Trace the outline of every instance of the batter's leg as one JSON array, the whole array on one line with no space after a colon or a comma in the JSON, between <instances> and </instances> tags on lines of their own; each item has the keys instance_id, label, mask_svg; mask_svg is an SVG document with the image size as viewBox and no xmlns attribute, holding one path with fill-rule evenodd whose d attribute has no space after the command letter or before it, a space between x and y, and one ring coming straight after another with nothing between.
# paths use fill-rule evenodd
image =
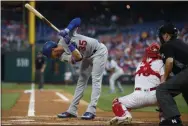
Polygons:
<instances>
[{"instance_id":1,"label":"batter's leg","mask_svg":"<svg viewBox=\"0 0 188 126\"><path fill-rule=\"evenodd\" d=\"M95 115L96 111L96 107L98 100L100 96L101 90L101 86L103 74L105 70L105 65L107 61L107 54L108 56L107 51L105 55L100 55L93 58L93 62L92 75L92 86L91 101L86 111L87 112L89 112Z\"/></svg>"},{"instance_id":2,"label":"batter's leg","mask_svg":"<svg viewBox=\"0 0 188 126\"><path fill-rule=\"evenodd\" d=\"M124 91L120 81L118 79L117 84L118 88L121 93L125 92Z\"/></svg>"},{"instance_id":3,"label":"batter's leg","mask_svg":"<svg viewBox=\"0 0 188 126\"><path fill-rule=\"evenodd\" d=\"M90 77L92 68L90 62L87 60L83 60L81 64L79 77L77 83L77 87L76 87L73 99L69 108L67 111L69 113L75 115L77 115L77 105L78 105L80 100L83 96L83 93L88 81L89 77Z\"/></svg>"},{"instance_id":4,"label":"batter's leg","mask_svg":"<svg viewBox=\"0 0 188 126\"><path fill-rule=\"evenodd\" d=\"M111 93L115 93L115 74L115 73L111 75L113 76L111 76L109 81L110 85L110 91Z\"/></svg>"}]
</instances>

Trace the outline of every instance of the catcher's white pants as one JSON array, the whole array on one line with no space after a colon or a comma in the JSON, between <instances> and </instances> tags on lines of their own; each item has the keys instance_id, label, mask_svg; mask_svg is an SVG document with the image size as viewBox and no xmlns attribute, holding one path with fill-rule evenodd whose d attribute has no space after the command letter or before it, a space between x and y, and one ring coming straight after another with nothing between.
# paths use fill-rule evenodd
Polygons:
<instances>
[{"instance_id":1,"label":"catcher's white pants","mask_svg":"<svg viewBox=\"0 0 188 126\"><path fill-rule=\"evenodd\" d=\"M134 109L148 106L157 105L156 92L156 90L150 91L143 91L145 90L139 91L141 90L137 91L137 90L132 93L128 95L118 98L119 102L120 102L127 108Z\"/></svg>"},{"instance_id":2,"label":"catcher's white pants","mask_svg":"<svg viewBox=\"0 0 188 126\"><path fill-rule=\"evenodd\" d=\"M115 92L115 83L118 78L124 74L123 70L122 69L112 74L112 77L111 75L109 82L110 80L110 88L112 92ZM118 85L119 90L123 91L123 89L120 82L117 82L117 87Z\"/></svg>"}]
</instances>

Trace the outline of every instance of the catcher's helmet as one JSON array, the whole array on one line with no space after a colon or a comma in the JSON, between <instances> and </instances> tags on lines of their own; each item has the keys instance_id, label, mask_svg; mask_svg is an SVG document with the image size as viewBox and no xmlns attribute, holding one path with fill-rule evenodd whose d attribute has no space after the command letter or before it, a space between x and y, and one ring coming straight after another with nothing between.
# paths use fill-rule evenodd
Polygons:
<instances>
[{"instance_id":1,"label":"catcher's helmet","mask_svg":"<svg viewBox=\"0 0 188 126\"><path fill-rule=\"evenodd\" d=\"M57 47L57 43L52 41L47 41L43 46L42 52L43 54L44 55L49 58L51 57L52 49L52 48L56 48Z\"/></svg>"},{"instance_id":2,"label":"catcher's helmet","mask_svg":"<svg viewBox=\"0 0 188 126\"><path fill-rule=\"evenodd\" d=\"M142 60L144 62L146 62L147 58L161 59L159 58L161 58L160 55L159 51L160 49L160 45L158 43L154 42L152 44L148 46L145 50L145 54Z\"/></svg>"},{"instance_id":3,"label":"catcher's helmet","mask_svg":"<svg viewBox=\"0 0 188 126\"><path fill-rule=\"evenodd\" d=\"M154 58L158 58L159 56L160 45L159 44L154 42L154 43L151 44L151 45L146 48L145 52L147 57Z\"/></svg>"},{"instance_id":4,"label":"catcher's helmet","mask_svg":"<svg viewBox=\"0 0 188 126\"><path fill-rule=\"evenodd\" d=\"M167 33L171 35L171 39L177 38L178 34L178 29L171 23L167 23L163 25L159 28L158 33L158 37L159 37L162 44L164 43L164 41L162 37L163 34Z\"/></svg>"}]
</instances>

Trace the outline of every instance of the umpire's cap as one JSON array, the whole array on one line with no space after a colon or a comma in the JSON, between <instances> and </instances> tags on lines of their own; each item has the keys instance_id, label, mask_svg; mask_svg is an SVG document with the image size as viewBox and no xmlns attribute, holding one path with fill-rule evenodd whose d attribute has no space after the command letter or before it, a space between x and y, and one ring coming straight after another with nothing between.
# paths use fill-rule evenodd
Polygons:
<instances>
[{"instance_id":1,"label":"umpire's cap","mask_svg":"<svg viewBox=\"0 0 188 126\"><path fill-rule=\"evenodd\" d=\"M171 36L177 38L178 33L178 29L175 27L176 26L171 23L167 23L163 25L159 28L158 35L159 37L166 33L170 34Z\"/></svg>"},{"instance_id":2,"label":"umpire's cap","mask_svg":"<svg viewBox=\"0 0 188 126\"><path fill-rule=\"evenodd\" d=\"M47 41L43 46L42 52L43 54L44 55L49 58L51 57L52 49L52 48L56 48L57 47L57 43L52 41Z\"/></svg>"}]
</instances>

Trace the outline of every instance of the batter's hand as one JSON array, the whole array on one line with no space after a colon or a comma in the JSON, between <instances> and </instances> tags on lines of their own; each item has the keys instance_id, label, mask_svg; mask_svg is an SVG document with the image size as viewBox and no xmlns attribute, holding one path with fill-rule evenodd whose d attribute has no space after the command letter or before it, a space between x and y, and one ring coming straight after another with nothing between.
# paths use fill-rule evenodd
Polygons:
<instances>
[{"instance_id":1,"label":"batter's hand","mask_svg":"<svg viewBox=\"0 0 188 126\"><path fill-rule=\"evenodd\" d=\"M64 38L65 43L68 45L70 45L71 44L70 39L70 38L67 34Z\"/></svg>"},{"instance_id":2,"label":"batter's hand","mask_svg":"<svg viewBox=\"0 0 188 126\"><path fill-rule=\"evenodd\" d=\"M64 28L63 30L60 30L59 35L63 37L66 37L64 36L68 35L68 30L67 32Z\"/></svg>"}]
</instances>

